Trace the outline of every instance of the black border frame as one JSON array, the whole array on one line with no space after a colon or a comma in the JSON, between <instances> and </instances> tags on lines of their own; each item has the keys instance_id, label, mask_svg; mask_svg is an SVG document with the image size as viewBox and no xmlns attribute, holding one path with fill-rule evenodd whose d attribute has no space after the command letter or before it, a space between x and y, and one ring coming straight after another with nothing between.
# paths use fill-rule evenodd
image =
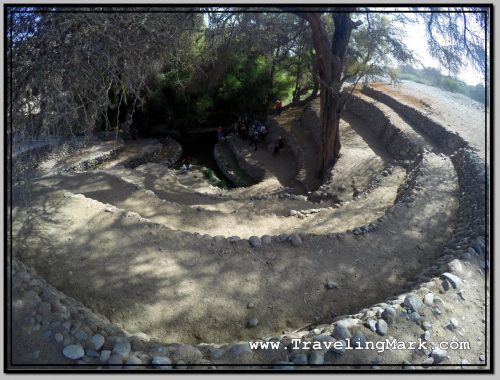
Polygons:
<instances>
[{"instance_id":1,"label":"black border frame","mask_svg":"<svg viewBox=\"0 0 500 380\"><path fill-rule=\"evenodd\" d=\"M489 28L485 32L491 47L485 51L486 58L490 59L490 68L486 59L485 76L485 112L490 111L490 142L487 137L487 117L485 117L485 139L486 147L490 143L490 152L485 151L485 171L486 185L485 198L486 236L485 245L486 249L485 260L490 257L490 267L485 274L485 349L485 364L468 364L475 367L490 366L484 369L428 369L424 370L386 369L370 369L371 364L335 365L330 364L313 367L309 365L295 365L293 371L274 368L246 369L223 368L219 367L266 366L275 367L275 364L218 364L216 369L181 369L163 370L151 368L131 369L122 368L116 369L94 369L95 364L87 365L47 364L47 367L66 367L57 370L53 368L45 369L38 364L12 364L12 354L6 338L4 342L4 373L155 373L185 374L194 373L272 373L277 374L288 373L292 374L333 373L402 373L406 374L437 373L470 373L481 374L494 372L494 348L493 344L494 328L494 277L492 271L494 260L494 240L490 233L494 230L494 198L493 194L494 170L493 152L494 148L494 109L492 102L494 91L494 69L493 65L494 43L494 16L492 3L431 3L415 4L407 3L399 4L377 3L335 4L314 3L301 6L324 8L334 8L345 6L368 7L370 11L359 9L358 13L370 12L375 8L392 8L392 10L376 10L377 13L426 13L430 10L410 10L409 7L484 7L489 15ZM12 103L7 100L12 93L12 77L7 66L12 67L12 54L7 60L9 47L7 33L8 26L12 21L12 8L39 7L43 8L56 7L62 10L46 10L52 13L77 12L98 13L133 13L139 10L127 10L127 8L145 7L164 8L164 10L148 10L153 13L174 12L189 12L189 8L218 7L222 8L233 7L253 7L259 9L240 12L261 12L262 8L281 8L281 10L270 10L265 12L281 13L294 8L295 4L224 3L216 4L205 3L193 4L173 3L169 4L147 3L106 4L92 3L87 4L79 3L54 4L44 3L4 3L4 111L9 107L12 112ZM13 185L8 173L12 174L12 133L8 134L7 127L12 131L12 118L9 125L8 113L4 112L4 150L5 154L4 169L4 186L9 188L11 198ZM10 279L5 276L9 261L5 253L4 259L4 333L10 331L9 341L12 345L12 329L8 329L12 313L12 266L9 271ZM8 245L9 233L12 240L12 204L8 205L8 192L4 190L4 252L9 254L12 259L12 241ZM87 10L67 9L79 7L86 8L100 7L105 8L120 8L111 10ZM455 367L459 364L433 364L432 367ZM402 364L378 364L379 367L396 367ZM490 310L490 333L488 336L488 306ZM487 354L488 342L490 349L489 364ZM334 367L352 367L349 369L334 369ZM171 10L175 7L186 8L182 10ZM188 366L206 366L205 364L195 365ZM490 283L488 296L488 278ZM203 12L200 10L190 10L196 12ZM317 9L309 12L317 12Z\"/></svg>"}]
</instances>

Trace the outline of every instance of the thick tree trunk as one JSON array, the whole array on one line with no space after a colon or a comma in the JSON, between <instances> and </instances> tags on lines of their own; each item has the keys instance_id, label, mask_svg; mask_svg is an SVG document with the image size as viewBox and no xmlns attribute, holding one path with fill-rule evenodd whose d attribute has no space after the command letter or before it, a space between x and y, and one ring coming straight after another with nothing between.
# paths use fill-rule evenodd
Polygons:
<instances>
[{"instance_id":1,"label":"thick tree trunk","mask_svg":"<svg viewBox=\"0 0 500 380\"><path fill-rule=\"evenodd\" d=\"M341 110L340 90L341 86L341 76L344 65L346 51L352 29L358 26L350 20L350 13L334 13L333 18L335 29L331 46L320 13L299 13L299 16L305 18L311 26L314 46L318 59L318 68L320 83L321 108L320 115L321 140L318 165L318 176L323 179L327 177L330 170L334 165L338 157L341 147L339 129Z\"/></svg>"},{"instance_id":2,"label":"thick tree trunk","mask_svg":"<svg viewBox=\"0 0 500 380\"><path fill-rule=\"evenodd\" d=\"M333 93L332 89L322 85L320 95L320 105L321 103L320 114L321 141L319 161L319 169L318 173L321 178L326 178L331 167L335 164L336 160L335 148L338 138L337 129L338 131L339 122L336 112L330 112L337 107L337 100Z\"/></svg>"}]
</instances>

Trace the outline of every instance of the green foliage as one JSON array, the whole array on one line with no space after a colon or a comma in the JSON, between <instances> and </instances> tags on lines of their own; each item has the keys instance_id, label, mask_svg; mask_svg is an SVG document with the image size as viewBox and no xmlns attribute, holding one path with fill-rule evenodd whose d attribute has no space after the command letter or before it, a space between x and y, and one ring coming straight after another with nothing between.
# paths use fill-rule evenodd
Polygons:
<instances>
[{"instance_id":1,"label":"green foliage","mask_svg":"<svg viewBox=\"0 0 500 380\"><path fill-rule=\"evenodd\" d=\"M416 69L410 66L406 65L399 70L401 71L400 78L414 81L418 83L424 84L440 88L447 91L459 93L484 104L485 102L485 87L480 84L474 86L465 84L464 82L451 77L443 75L438 69L432 68Z\"/></svg>"},{"instance_id":2,"label":"green foliage","mask_svg":"<svg viewBox=\"0 0 500 380\"><path fill-rule=\"evenodd\" d=\"M211 185L221 188L227 188L226 184L220 179L216 176L213 170L209 168L204 168L203 167L202 172L204 176Z\"/></svg>"}]
</instances>

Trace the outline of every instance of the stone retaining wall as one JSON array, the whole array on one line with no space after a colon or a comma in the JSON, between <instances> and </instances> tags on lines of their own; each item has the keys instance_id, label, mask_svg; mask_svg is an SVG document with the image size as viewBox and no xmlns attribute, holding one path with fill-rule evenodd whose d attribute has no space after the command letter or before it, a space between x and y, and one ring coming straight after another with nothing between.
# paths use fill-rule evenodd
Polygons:
<instances>
[{"instance_id":1,"label":"stone retaining wall","mask_svg":"<svg viewBox=\"0 0 500 380\"><path fill-rule=\"evenodd\" d=\"M249 185L249 183L245 181L245 179L240 176L230 167L226 164L226 160L220 148L220 143L216 143L214 147L214 158L219 169L224 175L234 186L239 187L245 187Z\"/></svg>"},{"instance_id":2,"label":"stone retaining wall","mask_svg":"<svg viewBox=\"0 0 500 380\"><path fill-rule=\"evenodd\" d=\"M116 158L123 151L125 147L123 141L118 141L113 147L106 151L94 155L87 159L82 160L79 162L64 169L60 172L74 172L76 173L86 171L92 169L96 167L104 162L109 161Z\"/></svg>"},{"instance_id":3,"label":"stone retaining wall","mask_svg":"<svg viewBox=\"0 0 500 380\"><path fill-rule=\"evenodd\" d=\"M159 140L163 145L162 152L168 158L161 163L169 167L173 165L182 157L183 153L183 149L181 145L175 139L168 137L166 137Z\"/></svg>"},{"instance_id":4,"label":"stone retaining wall","mask_svg":"<svg viewBox=\"0 0 500 380\"><path fill-rule=\"evenodd\" d=\"M48 144L30 149L24 151L18 154L12 156L13 172L13 176L21 175L26 172L37 167L42 161L52 159L54 160L61 159L70 155L85 147L89 144L93 142L92 140L75 139L71 141L58 144Z\"/></svg>"},{"instance_id":5,"label":"stone retaining wall","mask_svg":"<svg viewBox=\"0 0 500 380\"><path fill-rule=\"evenodd\" d=\"M245 159L242 155L237 146L234 140L236 138L233 136L227 136L226 141L227 144L234 156L240 169L246 173L250 178L257 182L259 182L263 180L265 176L265 170L262 168L252 164Z\"/></svg>"},{"instance_id":6,"label":"stone retaining wall","mask_svg":"<svg viewBox=\"0 0 500 380\"><path fill-rule=\"evenodd\" d=\"M162 150L163 146L160 142L151 146L149 146L139 155L131 158L122 163L123 166L127 168L133 169L141 165L152 161L156 161L160 154Z\"/></svg>"},{"instance_id":7,"label":"stone retaining wall","mask_svg":"<svg viewBox=\"0 0 500 380\"><path fill-rule=\"evenodd\" d=\"M449 131L439 122L431 116L425 114L413 107L400 101L395 99L384 93L367 86L363 86L361 92L389 106L409 121L417 129L424 135L428 137L441 147L448 155L460 148L469 147L469 145L458 133Z\"/></svg>"},{"instance_id":8,"label":"stone retaining wall","mask_svg":"<svg viewBox=\"0 0 500 380\"><path fill-rule=\"evenodd\" d=\"M301 117L301 123L311 134L313 138L314 142L317 146L320 146L321 141L320 118L318 114L312 107L312 103L308 103L305 107L303 113Z\"/></svg>"},{"instance_id":9,"label":"stone retaining wall","mask_svg":"<svg viewBox=\"0 0 500 380\"><path fill-rule=\"evenodd\" d=\"M367 126L375 132L377 136L384 144L387 151L397 159L414 159L417 153L421 151L421 147L412 142L404 133L401 129L394 125L384 113L384 112L372 104L354 95L349 95L346 102L346 109L353 114L359 117L365 121Z\"/></svg>"},{"instance_id":10,"label":"stone retaining wall","mask_svg":"<svg viewBox=\"0 0 500 380\"><path fill-rule=\"evenodd\" d=\"M296 161L297 173L295 179L300 183L307 189L306 173L305 162L305 153L301 147L301 145L293 134L290 133L278 123L274 117L268 117L266 124L272 132L274 136L282 136L285 142L285 145L291 150L295 157ZM297 120L293 122L301 122Z\"/></svg>"}]
</instances>

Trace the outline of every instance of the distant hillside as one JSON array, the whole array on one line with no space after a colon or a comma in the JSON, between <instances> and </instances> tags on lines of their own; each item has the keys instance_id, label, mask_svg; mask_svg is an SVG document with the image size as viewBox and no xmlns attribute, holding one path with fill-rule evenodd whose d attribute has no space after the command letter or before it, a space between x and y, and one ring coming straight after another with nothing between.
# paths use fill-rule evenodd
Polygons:
<instances>
[{"instance_id":1,"label":"distant hillside","mask_svg":"<svg viewBox=\"0 0 500 380\"><path fill-rule=\"evenodd\" d=\"M441 74L439 70L432 68L416 69L410 66L404 66L400 68L399 78L413 81L419 83L437 87L455 93L459 93L484 104L485 102L485 87L479 84L475 86L468 85L461 81L445 75Z\"/></svg>"}]
</instances>

